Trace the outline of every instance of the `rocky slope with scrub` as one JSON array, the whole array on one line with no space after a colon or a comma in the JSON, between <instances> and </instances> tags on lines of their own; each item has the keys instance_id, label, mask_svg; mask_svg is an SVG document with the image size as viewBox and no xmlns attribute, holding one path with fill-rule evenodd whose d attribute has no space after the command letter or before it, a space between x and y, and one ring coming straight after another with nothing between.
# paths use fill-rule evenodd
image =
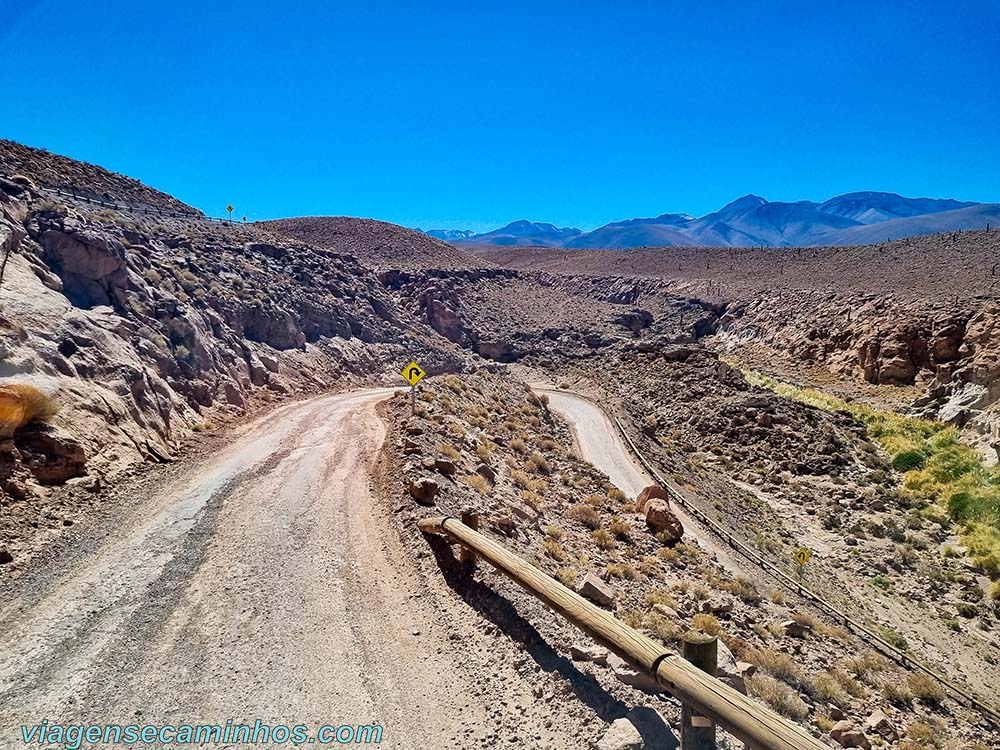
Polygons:
<instances>
[{"instance_id":1,"label":"rocky slope with scrub","mask_svg":"<svg viewBox=\"0 0 1000 750\"><path fill-rule=\"evenodd\" d=\"M422 386L417 415L411 416L403 393L384 407L397 438L386 446L391 478L385 490L396 499L401 533L417 555L430 546L434 555L425 561L429 576L445 572L455 596L441 603L450 616L470 619L469 604L478 627L498 627L498 649L527 672L535 672L544 711L565 718L583 742L600 743L627 729L621 719L641 730L645 722L658 721L676 729L680 709L675 702L508 581L483 565L476 577L489 583L485 587L465 577L449 546L418 534L415 520L433 514L458 515L470 509L480 514L480 529L555 578L673 649L686 631L697 630L721 636L720 676L728 683L759 698L836 747L939 748L987 748L999 740L982 720L954 702L932 681L904 672L813 612L791 592L731 570L688 530L680 535L649 523L635 502L578 457L570 428L548 408L547 400L505 376L480 373L431 379ZM517 726L498 725L501 738L517 733ZM585 723L594 710L603 721ZM527 643L529 659L520 655Z\"/></svg>"}]
</instances>

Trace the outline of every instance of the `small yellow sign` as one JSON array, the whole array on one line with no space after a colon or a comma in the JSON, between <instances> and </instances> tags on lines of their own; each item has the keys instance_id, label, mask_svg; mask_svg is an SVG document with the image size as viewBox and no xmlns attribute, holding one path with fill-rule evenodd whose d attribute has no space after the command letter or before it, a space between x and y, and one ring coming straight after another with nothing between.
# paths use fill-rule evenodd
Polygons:
<instances>
[{"instance_id":1,"label":"small yellow sign","mask_svg":"<svg viewBox=\"0 0 1000 750\"><path fill-rule=\"evenodd\" d=\"M793 555L793 557L798 564L805 565L810 559L812 555L812 551L806 548L799 548Z\"/></svg>"},{"instance_id":2,"label":"small yellow sign","mask_svg":"<svg viewBox=\"0 0 1000 750\"><path fill-rule=\"evenodd\" d=\"M231 204L227 206L227 211L231 214L233 211L234 210L234 206L232 206Z\"/></svg>"},{"instance_id":3,"label":"small yellow sign","mask_svg":"<svg viewBox=\"0 0 1000 750\"><path fill-rule=\"evenodd\" d=\"M415 362L411 362L403 369L402 374L403 376L411 386L415 386L427 373Z\"/></svg>"}]
</instances>

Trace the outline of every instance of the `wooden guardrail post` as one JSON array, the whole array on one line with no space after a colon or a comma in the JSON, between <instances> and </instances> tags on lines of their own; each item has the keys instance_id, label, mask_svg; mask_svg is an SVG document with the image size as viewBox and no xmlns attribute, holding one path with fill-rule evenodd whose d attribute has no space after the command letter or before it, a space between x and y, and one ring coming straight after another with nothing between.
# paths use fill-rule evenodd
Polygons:
<instances>
[{"instance_id":1,"label":"wooden guardrail post","mask_svg":"<svg viewBox=\"0 0 1000 750\"><path fill-rule=\"evenodd\" d=\"M717 750L715 723L711 718L701 715L685 702L682 706L681 750ZM687 661L713 677L716 673L718 653L718 642L716 637L697 631L690 631L684 635L682 643L682 654Z\"/></svg>"},{"instance_id":2,"label":"wooden guardrail post","mask_svg":"<svg viewBox=\"0 0 1000 750\"><path fill-rule=\"evenodd\" d=\"M494 541L465 525L458 518L432 517L418 520L419 529L425 533L439 533L472 550L475 555L509 577L596 641L613 651L635 668L653 677L660 686L700 716L708 717L736 738L755 747L771 750L828 750L827 745L814 738L804 729L688 662L677 653L615 618L612 613L595 605Z\"/></svg>"},{"instance_id":3,"label":"wooden guardrail post","mask_svg":"<svg viewBox=\"0 0 1000 750\"><path fill-rule=\"evenodd\" d=\"M479 513L470 508L466 508L461 511L461 520L464 525L475 531L478 531L480 518ZM460 556L460 560L470 568L470 573L475 567L475 553L465 545L461 545Z\"/></svg>"}]
</instances>

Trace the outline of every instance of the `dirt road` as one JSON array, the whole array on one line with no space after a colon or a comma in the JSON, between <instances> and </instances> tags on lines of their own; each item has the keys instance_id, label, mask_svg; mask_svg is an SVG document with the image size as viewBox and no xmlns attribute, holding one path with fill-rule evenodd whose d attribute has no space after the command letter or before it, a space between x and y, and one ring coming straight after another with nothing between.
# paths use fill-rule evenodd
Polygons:
<instances>
[{"instance_id":1,"label":"dirt road","mask_svg":"<svg viewBox=\"0 0 1000 750\"><path fill-rule=\"evenodd\" d=\"M374 390L326 397L289 406L245 427L226 451L202 461L126 518L112 540L69 572L36 582L29 592L0 610L0 748L21 746L19 725L41 722L200 723L252 719L279 724L382 724L385 748L461 747L468 724L489 726L484 709L462 698L461 671L437 645L440 614L422 595L418 577L386 537L390 527L372 500L369 467L386 431L373 407L390 392Z\"/></svg>"},{"instance_id":2,"label":"dirt road","mask_svg":"<svg viewBox=\"0 0 1000 750\"><path fill-rule=\"evenodd\" d=\"M631 498L635 498L645 487L655 482L634 458L618 431L603 410L590 400L570 392L539 386L534 389L546 393L549 397L551 408L562 416L570 425L581 457L608 475L611 482ZM717 541L680 507L672 503L672 509L684 526L686 535L697 539L702 546L714 553L719 561L733 573L742 574L744 570L734 553L727 547Z\"/></svg>"}]
</instances>

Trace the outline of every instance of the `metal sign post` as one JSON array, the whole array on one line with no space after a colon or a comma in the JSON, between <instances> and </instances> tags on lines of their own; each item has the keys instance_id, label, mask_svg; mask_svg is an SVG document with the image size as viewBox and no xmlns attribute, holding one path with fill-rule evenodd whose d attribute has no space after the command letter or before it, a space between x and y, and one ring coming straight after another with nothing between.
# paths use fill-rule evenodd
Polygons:
<instances>
[{"instance_id":1,"label":"metal sign post","mask_svg":"<svg viewBox=\"0 0 1000 750\"><path fill-rule=\"evenodd\" d=\"M411 416L416 414L416 385L427 373L415 362L411 361L403 370L401 374L411 385Z\"/></svg>"}]
</instances>

